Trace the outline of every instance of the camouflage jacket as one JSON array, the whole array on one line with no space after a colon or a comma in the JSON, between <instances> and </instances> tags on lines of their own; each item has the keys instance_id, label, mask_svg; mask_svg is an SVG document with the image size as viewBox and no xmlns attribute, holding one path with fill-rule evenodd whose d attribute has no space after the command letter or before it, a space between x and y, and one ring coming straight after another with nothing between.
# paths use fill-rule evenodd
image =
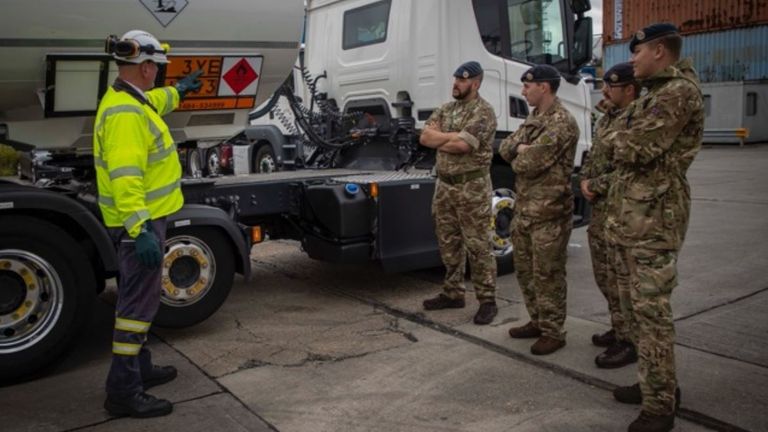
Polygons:
<instances>
[{"instance_id":1,"label":"camouflage jacket","mask_svg":"<svg viewBox=\"0 0 768 432\"><path fill-rule=\"evenodd\" d=\"M649 91L632 103L618 120L617 129L606 138L614 147L615 176L608 193L609 208L606 226L608 240L627 247L638 247L651 249L680 250L687 230L690 210L690 188L685 175L700 147L703 134L704 110L703 101L696 74L689 60L684 60L659 72L642 83Z\"/></svg>"},{"instance_id":2,"label":"camouflage jacket","mask_svg":"<svg viewBox=\"0 0 768 432\"><path fill-rule=\"evenodd\" d=\"M591 224L600 226L604 225L607 203L605 199L611 182L613 167L613 149L611 141L605 139L613 130L618 118L623 110L615 107L608 108L602 101L595 108L603 114L596 124L592 145L589 155L580 172L581 178L588 180L588 186L590 191L596 194L596 199L591 203L592 210Z\"/></svg>"},{"instance_id":3,"label":"camouflage jacket","mask_svg":"<svg viewBox=\"0 0 768 432\"><path fill-rule=\"evenodd\" d=\"M516 174L516 195L515 213L540 221L566 217L572 214L574 206L571 179L574 158L579 135L579 129L575 119L562 104L558 98L546 112L540 113L537 109L533 111L515 133L505 139L500 146L499 153L505 160L510 161L512 168ZM525 151L518 154L517 147L520 143L532 145Z\"/></svg>"},{"instance_id":4,"label":"camouflage jacket","mask_svg":"<svg viewBox=\"0 0 768 432\"><path fill-rule=\"evenodd\" d=\"M455 101L447 103L435 110L426 122L426 125L437 125L442 132L459 132L459 136L471 147L471 151L464 154L451 154L437 150L437 161L436 166L438 173L446 175L456 175L482 169L490 170L490 165L493 154L492 147L497 125L495 113L492 106L481 97L468 101Z\"/></svg>"}]
</instances>

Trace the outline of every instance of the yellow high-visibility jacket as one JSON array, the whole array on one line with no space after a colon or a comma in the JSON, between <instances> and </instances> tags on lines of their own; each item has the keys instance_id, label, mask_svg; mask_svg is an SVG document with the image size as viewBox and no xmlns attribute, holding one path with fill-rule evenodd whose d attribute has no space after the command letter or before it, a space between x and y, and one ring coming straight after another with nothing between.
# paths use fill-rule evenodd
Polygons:
<instances>
[{"instance_id":1,"label":"yellow high-visibility jacket","mask_svg":"<svg viewBox=\"0 0 768 432\"><path fill-rule=\"evenodd\" d=\"M144 92L149 104L143 104L126 91L118 91L110 87L101 100L95 120L93 149L99 195L98 200L104 222L109 227L124 227L131 237L136 237L145 221L159 218L174 213L183 206L183 200L180 184L181 168L175 144L162 117L178 107L180 100L178 92L174 87L163 87Z\"/></svg>"}]
</instances>

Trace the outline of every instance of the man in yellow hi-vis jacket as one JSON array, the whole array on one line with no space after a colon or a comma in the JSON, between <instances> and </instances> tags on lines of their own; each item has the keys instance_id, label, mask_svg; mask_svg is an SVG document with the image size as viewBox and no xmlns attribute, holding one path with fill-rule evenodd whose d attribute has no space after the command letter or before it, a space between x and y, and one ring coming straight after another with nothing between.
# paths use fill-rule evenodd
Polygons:
<instances>
[{"instance_id":1,"label":"man in yellow hi-vis jacket","mask_svg":"<svg viewBox=\"0 0 768 432\"><path fill-rule=\"evenodd\" d=\"M144 345L152 322L159 308L161 291L161 265L165 241L166 217L180 209L184 201L180 186L181 169L175 144L162 117L177 108L186 91L199 89L198 73L180 80L175 86L153 89L158 71L158 64L168 63L166 53L169 49L146 31L133 30L118 38L111 36L107 41L107 50L118 62L119 76L102 98L95 118L94 137L94 156L101 214L117 249L120 272L113 344L113 358L106 385L107 397L104 407L112 415L139 417L151 417L169 414L172 410L171 402L144 393L147 388L175 379L177 372L173 366L153 366L150 352Z\"/></svg>"}]
</instances>

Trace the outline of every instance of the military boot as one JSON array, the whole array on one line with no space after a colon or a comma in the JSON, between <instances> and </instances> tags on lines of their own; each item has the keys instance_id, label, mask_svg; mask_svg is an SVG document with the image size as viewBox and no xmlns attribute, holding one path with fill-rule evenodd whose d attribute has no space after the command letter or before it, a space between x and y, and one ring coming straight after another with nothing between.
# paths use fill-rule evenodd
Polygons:
<instances>
[{"instance_id":1,"label":"military boot","mask_svg":"<svg viewBox=\"0 0 768 432\"><path fill-rule=\"evenodd\" d=\"M482 325L486 325L491 323L499 311L495 302L485 302L480 304L479 308L473 320L475 324Z\"/></svg>"},{"instance_id":2,"label":"military boot","mask_svg":"<svg viewBox=\"0 0 768 432\"><path fill-rule=\"evenodd\" d=\"M541 336L541 330L537 327L531 322L529 322L522 326L509 328L509 333L510 337L519 339L532 338L537 338Z\"/></svg>"},{"instance_id":3,"label":"military boot","mask_svg":"<svg viewBox=\"0 0 768 432\"><path fill-rule=\"evenodd\" d=\"M535 355L547 355L555 352L565 346L566 344L565 340L560 340L548 337L549 336L541 336L530 348L531 353Z\"/></svg>"},{"instance_id":4,"label":"military boot","mask_svg":"<svg viewBox=\"0 0 768 432\"><path fill-rule=\"evenodd\" d=\"M602 334L596 334L592 335L592 342L595 346L602 347L606 348L611 346L616 343L615 330L612 329Z\"/></svg>"},{"instance_id":5,"label":"military boot","mask_svg":"<svg viewBox=\"0 0 768 432\"><path fill-rule=\"evenodd\" d=\"M613 395L616 400L622 403L629 404L642 404L642 393L638 382L630 386L617 387L613 391ZM678 386L675 391L675 412L678 412L681 402L681 391Z\"/></svg>"},{"instance_id":6,"label":"military boot","mask_svg":"<svg viewBox=\"0 0 768 432\"><path fill-rule=\"evenodd\" d=\"M143 388L145 390L171 381L177 377L177 369L173 366L158 366L154 365L150 371L146 376L142 376Z\"/></svg>"},{"instance_id":7,"label":"military boot","mask_svg":"<svg viewBox=\"0 0 768 432\"><path fill-rule=\"evenodd\" d=\"M147 418L167 415L171 413L173 409L173 405L168 400L160 399L146 393L141 392L128 396L120 396L108 395L103 406L111 416L128 416L138 418Z\"/></svg>"},{"instance_id":8,"label":"military boot","mask_svg":"<svg viewBox=\"0 0 768 432\"><path fill-rule=\"evenodd\" d=\"M598 368L610 369L622 367L637 362L638 359L636 350L634 346L631 342L623 341L619 341L612 345L604 352L600 354L595 358L595 362Z\"/></svg>"},{"instance_id":9,"label":"military boot","mask_svg":"<svg viewBox=\"0 0 768 432\"><path fill-rule=\"evenodd\" d=\"M675 414L661 415L652 414L645 411L641 411L640 416L629 425L628 432L666 432L671 431L674 427Z\"/></svg>"},{"instance_id":10,"label":"military boot","mask_svg":"<svg viewBox=\"0 0 768 432\"><path fill-rule=\"evenodd\" d=\"M465 300L462 298L456 299L452 299L444 294L441 293L437 296L433 298L429 299L423 301L423 306L425 310L438 310L452 308L465 308Z\"/></svg>"}]
</instances>

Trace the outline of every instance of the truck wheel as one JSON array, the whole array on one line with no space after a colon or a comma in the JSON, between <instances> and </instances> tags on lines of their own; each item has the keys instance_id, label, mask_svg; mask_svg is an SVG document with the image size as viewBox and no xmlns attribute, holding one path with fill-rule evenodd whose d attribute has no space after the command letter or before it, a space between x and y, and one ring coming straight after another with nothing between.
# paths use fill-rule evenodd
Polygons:
<instances>
[{"instance_id":1,"label":"truck wheel","mask_svg":"<svg viewBox=\"0 0 768 432\"><path fill-rule=\"evenodd\" d=\"M219 146L208 148L206 152L206 157L205 174L209 176L216 176L221 174L220 158L219 151Z\"/></svg>"},{"instance_id":2,"label":"truck wheel","mask_svg":"<svg viewBox=\"0 0 768 432\"><path fill-rule=\"evenodd\" d=\"M269 173L277 170L277 166L274 152L269 144L264 144L258 148L253 158L253 172L258 173Z\"/></svg>"},{"instance_id":3,"label":"truck wheel","mask_svg":"<svg viewBox=\"0 0 768 432\"><path fill-rule=\"evenodd\" d=\"M229 242L218 229L207 227L193 227L189 228L169 230L166 242L166 251L163 263L161 306L154 322L157 326L178 328L189 326L203 321L216 312L226 299L231 289L235 272L234 263L235 256Z\"/></svg>"},{"instance_id":4,"label":"truck wheel","mask_svg":"<svg viewBox=\"0 0 768 432\"><path fill-rule=\"evenodd\" d=\"M198 177L202 174L203 170L203 166L201 153L200 149L195 148L188 150L187 161L187 172L188 176L193 177Z\"/></svg>"},{"instance_id":5,"label":"truck wheel","mask_svg":"<svg viewBox=\"0 0 768 432\"><path fill-rule=\"evenodd\" d=\"M493 253L496 258L498 274L506 274L514 271L513 252L513 247L511 239L511 225L514 214L515 196L514 192L508 189L501 188L494 190L492 198L492 228L490 234L490 240L493 247Z\"/></svg>"},{"instance_id":6,"label":"truck wheel","mask_svg":"<svg viewBox=\"0 0 768 432\"><path fill-rule=\"evenodd\" d=\"M16 380L27 376L57 359L65 350L74 336L79 334L83 325L90 316L96 292L96 281L87 256L77 245L76 241L57 226L40 219L17 216L7 216L0 219L0 382Z\"/></svg>"}]
</instances>

